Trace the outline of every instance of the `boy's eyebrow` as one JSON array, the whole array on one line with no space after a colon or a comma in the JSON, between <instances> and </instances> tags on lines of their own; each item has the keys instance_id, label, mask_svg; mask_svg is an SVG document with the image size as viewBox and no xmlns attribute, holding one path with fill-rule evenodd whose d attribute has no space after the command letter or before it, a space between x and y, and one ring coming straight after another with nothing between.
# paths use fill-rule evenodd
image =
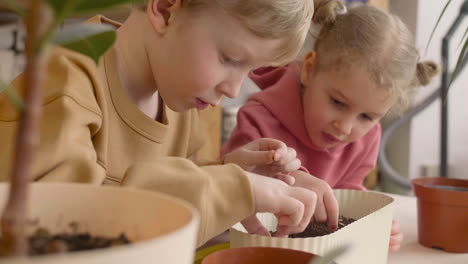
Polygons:
<instances>
[{"instance_id":1,"label":"boy's eyebrow","mask_svg":"<svg viewBox=\"0 0 468 264\"><path fill-rule=\"evenodd\" d=\"M263 61L269 59L259 57L255 57L255 52L252 51L249 47L249 46L243 43L241 44L233 45L233 47L242 53L244 58L242 59L243 63L248 64L252 62L252 61L259 60Z\"/></svg>"},{"instance_id":2,"label":"boy's eyebrow","mask_svg":"<svg viewBox=\"0 0 468 264\"><path fill-rule=\"evenodd\" d=\"M253 54L253 53L248 47L248 46L239 45L238 47L240 51L244 54L244 58L243 61L244 63L248 63L252 61L254 57Z\"/></svg>"},{"instance_id":3,"label":"boy's eyebrow","mask_svg":"<svg viewBox=\"0 0 468 264\"><path fill-rule=\"evenodd\" d=\"M251 59L253 57L253 53L249 48L248 46L244 46L243 45L239 46L239 47L248 59Z\"/></svg>"},{"instance_id":4,"label":"boy's eyebrow","mask_svg":"<svg viewBox=\"0 0 468 264\"><path fill-rule=\"evenodd\" d=\"M347 102L349 101L347 97L339 90L335 88L331 88L332 91Z\"/></svg>"}]
</instances>

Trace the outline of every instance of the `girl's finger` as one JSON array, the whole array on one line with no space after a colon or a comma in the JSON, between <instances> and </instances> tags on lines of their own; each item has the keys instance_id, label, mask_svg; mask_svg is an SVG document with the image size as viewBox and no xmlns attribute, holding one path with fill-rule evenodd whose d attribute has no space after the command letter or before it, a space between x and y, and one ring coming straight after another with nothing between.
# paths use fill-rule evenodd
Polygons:
<instances>
[{"instance_id":1,"label":"girl's finger","mask_svg":"<svg viewBox=\"0 0 468 264\"><path fill-rule=\"evenodd\" d=\"M391 232L392 236L393 234L397 234L400 233L400 225L398 221L393 220L392 223Z\"/></svg>"},{"instance_id":2,"label":"girl's finger","mask_svg":"<svg viewBox=\"0 0 468 264\"><path fill-rule=\"evenodd\" d=\"M276 152L280 155L280 159L274 161L276 162L272 163L275 165L285 165L291 162L296 159L297 155L296 151L293 148L287 147L288 148L284 148L276 150Z\"/></svg>"},{"instance_id":3,"label":"girl's finger","mask_svg":"<svg viewBox=\"0 0 468 264\"><path fill-rule=\"evenodd\" d=\"M327 222L327 214L326 209L323 202L323 197L320 196L320 194L317 198L317 202L315 211L314 216L315 221L319 223L323 223Z\"/></svg>"},{"instance_id":4,"label":"girl's finger","mask_svg":"<svg viewBox=\"0 0 468 264\"><path fill-rule=\"evenodd\" d=\"M335 232L338 227L339 207L338 202L335 196L331 190L330 188L329 191L325 192L323 196L323 200L324 204L327 214L327 220L328 226L330 231Z\"/></svg>"},{"instance_id":5,"label":"girl's finger","mask_svg":"<svg viewBox=\"0 0 468 264\"><path fill-rule=\"evenodd\" d=\"M402 233L398 233L400 234L393 235L390 237L390 241L389 242L390 246L397 245L401 244L401 243L403 240L403 235Z\"/></svg>"}]
</instances>

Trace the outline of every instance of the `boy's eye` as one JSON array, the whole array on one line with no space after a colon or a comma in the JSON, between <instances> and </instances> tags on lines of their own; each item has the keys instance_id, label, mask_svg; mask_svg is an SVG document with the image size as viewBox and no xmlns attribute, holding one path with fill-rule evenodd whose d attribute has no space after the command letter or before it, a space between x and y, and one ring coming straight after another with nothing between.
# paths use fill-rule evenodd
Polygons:
<instances>
[{"instance_id":1,"label":"boy's eye","mask_svg":"<svg viewBox=\"0 0 468 264\"><path fill-rule=\"evenodd\" d=\"M240 63L239 62L226 55L223 53L221 53L221 62L224 64L229 64L235 66L236 66Z\"/></svg>"},{"instance_id":2,"label":"boy's eye","mask_svg":"<svg viewBox=\"0 0 468 264\"><path fill-rule=\"evenodd\" d=\"M344 107L345 105L344 103L332 97L330 97L330 99L332 103L333 104L339 107Z\"/></svg>"}]
</instances>

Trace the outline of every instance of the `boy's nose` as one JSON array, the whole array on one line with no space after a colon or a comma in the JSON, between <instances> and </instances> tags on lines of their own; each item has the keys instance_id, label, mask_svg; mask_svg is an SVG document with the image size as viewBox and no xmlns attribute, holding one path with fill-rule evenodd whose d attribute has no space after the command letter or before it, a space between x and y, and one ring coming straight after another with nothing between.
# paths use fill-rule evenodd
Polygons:
<instances>
[{"instance_id":1,"label":"boy's nose","mask_svg":"<svg viewBox=\"0 0 468 264\"><path fill-rule=\"evenodd\" d=\"M237 80L228 82L220 83L222 84L218 85L218 90L225 96L229 98L234 98L238 96L242 82L242 79L239 79L241 80Z\"/></svg>"}]
</instances>

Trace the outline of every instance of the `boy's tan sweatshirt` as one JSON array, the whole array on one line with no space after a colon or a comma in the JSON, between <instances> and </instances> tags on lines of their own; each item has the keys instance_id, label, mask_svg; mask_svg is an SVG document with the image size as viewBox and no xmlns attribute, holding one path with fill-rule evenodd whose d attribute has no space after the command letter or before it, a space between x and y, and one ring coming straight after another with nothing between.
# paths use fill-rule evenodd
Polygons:
<instances>
[{"instance_id":1,"label":"boy's tan sweatshirt","mask_svg":"<svg viewBox=\"0 0 468 264\"><path fill-rule=\"evenodd\" d=\"M141 112L126 93L121 85L117 69L116 56L117 50L113 47L101 59L98 67L89 57L61 48L57 47L52 50L46 70L48 74L43 86L44 101L42 119L40 123L40 143L36 150L32 176L34 181L52 181L86 183L98 185L115 185L138 188L161 192L181 198L191 203L200 211L201 219L198 240L198 246L254 212L254 200L250 184L244 171L236 165L202 165L196 160L197 152L203 144L201 123L197 109L181 113L174 112L164 105L162 123L155 121ZM0 98L0 180L4 181L8 180L11 167L19 115L15 108L2 92ZM20 75L12 84L21 95L24 75ZM100 17L101 22L112 22Z\"/></svg>"}]
</instances>

